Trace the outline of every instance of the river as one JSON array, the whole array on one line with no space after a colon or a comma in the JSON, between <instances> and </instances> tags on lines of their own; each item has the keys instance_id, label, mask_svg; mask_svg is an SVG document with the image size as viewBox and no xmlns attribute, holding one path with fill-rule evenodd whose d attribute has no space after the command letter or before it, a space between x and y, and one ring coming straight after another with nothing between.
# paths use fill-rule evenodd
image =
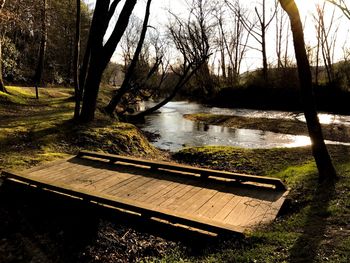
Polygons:
<instances>
[{"instance_id":1,"label":"river","mask_svg":"<svg viewBox=\"0 0 350 263\"><path fill-rule=\"evenodd\" d=\"M306 136L298 136L251 129L237 129L212 125L206 125L188 120L183 117L184 114L201 113L208 113L260 118L287 119L296 119L304 121L303 114L295 112L271 111L244 109L234 109L211 107L192 102L182 101L170 102L163 107L157 112L146 117L143 124L138 125L142 130L161 135L152 143L158 148L171 151L177 151L184 147L191 146L219 145L236 146L246 148L263 148L286 147L294 147L310 145L310 139ZM350 126L350 116L329 114L319 114L320 122L324 124L339 123ZM153 103L144 103L141 108L150 107ZM337 144L337 142L328 142L327 143Z\"/></svg>"}]
</instances>

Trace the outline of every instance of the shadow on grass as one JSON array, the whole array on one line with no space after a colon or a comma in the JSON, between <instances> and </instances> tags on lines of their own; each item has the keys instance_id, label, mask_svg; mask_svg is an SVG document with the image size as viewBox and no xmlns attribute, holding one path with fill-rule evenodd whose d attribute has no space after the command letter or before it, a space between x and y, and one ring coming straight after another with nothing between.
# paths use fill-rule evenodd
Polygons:
<instances>
[{"instance_id":1,"label":"shadow on grass","mask_svg":"<svg viewBox=\"0 0 350 263\"><path fill-rule=\"evenodd\" d=\"M30 188L9 182L5 182L0 188L0 248L0 262L131 262L137 262L146 257L158 257L177 249L186 250L193 255L199 253L214 240L201 234L178 228L167 224L163 224L139 217L125 214L112 209L103 208L86 202Z\"/></svg>"},{"instance_id":2,"label":"shadow on grass","mask_svg":"<svg viewBox=\"0 0 350 263\"><path fill-rule=\"evenodd\" d=\"M294 245L291 249L290 254L290 262L294 263L301 262L313 262L316 258L318 249L324 237L326 231L327 219L329 215L328 208L331 201L335 193L335 182L327 182L318 185L313 196L309 210L307 213L305 222L303 228L303 232L297 240Z\"/></svg>"},{"instance_id":3,"label":"shadow on grass","mask_svg":"<svg viewBox=\"0 0 350 263\"><path fill-rule=\"evenodd\" d=\"M13 185L5 182L0 188L0 262L75 262L79 256L80 252L90 241L96 237L98 222L97 217L90 213L88 207L72 205L62 206L58 200L46 195L35 193L27 189Z\"/></svg>"}]
</instances>

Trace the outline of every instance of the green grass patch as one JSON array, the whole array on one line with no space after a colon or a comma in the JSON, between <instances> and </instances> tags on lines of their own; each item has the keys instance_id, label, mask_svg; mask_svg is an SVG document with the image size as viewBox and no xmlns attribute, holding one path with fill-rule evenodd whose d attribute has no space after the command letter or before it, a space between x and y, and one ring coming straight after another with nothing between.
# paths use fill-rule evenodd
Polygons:
<instances>
[{"instance_id":1,"label":"green grass patch","mask_svg":"<svg viewBox=\"0 0 350 263\"><path fill-rule=\"evenodd\" d=\"M309 147L292 148L294 149L292 150L288 148L264 149L245 149L227 146L208 146L204 147L200 147L186 148L174 154L174 158L179 161L201 166L210 167L217 169L226 170L236 172L241 172L258 175L270 175L288 168L289 166L296 165L306 164L313 160Z\"/></svg>"},{"instance_id":2,"label":"green grass patch","mask_svg":"<svg viewBox=\"0 0 350 263\"><path fill-rule=\"evenodd\" d=\"M29 167L42 162L51 161L55 159L63 158L76 153L80 150L85 150L100 151L117 154L124 154L153 157L157 155L158 151L153 147L136 127L130 124L117 122L97 112L97 116L95 121L89 124L78 124L72 121L73 116L74 104L70 98L73 94L71 88L54 88L52 87L39 89L40 95L39 100L35 100L35 92L33 88L7 87L9 94L4 93L4 97L16 98L11 100L11 104L0 104L0 113L3 117L0 122L0 169L20 169Z\"/></svg>"}]
</instances>

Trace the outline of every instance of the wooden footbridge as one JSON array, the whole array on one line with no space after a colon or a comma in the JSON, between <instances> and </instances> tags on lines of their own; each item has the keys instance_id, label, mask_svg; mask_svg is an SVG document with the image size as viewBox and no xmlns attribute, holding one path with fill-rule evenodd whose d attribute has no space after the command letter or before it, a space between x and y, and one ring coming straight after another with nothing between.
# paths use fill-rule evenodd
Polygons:
<instances>
[{"instance_id":1,"label":"wooden footbridge","mask_svg":"<svg viewBox=\"0 0 350 263\"><path fill-rule=\"evenodd\" d=\"M104 206L112 207L116 209L179 226L183 226L215 233L226 231L242 233L248 229L274 220L283 203L288 192L285 186L280 180L273 178L245 175L221 171L198 168L165 162L156 162L134 158L83 151L75 157L39 166L20 172L4 171L1 176L8 180L45 190L85 200Z\"/></svg>"}]
</instances>

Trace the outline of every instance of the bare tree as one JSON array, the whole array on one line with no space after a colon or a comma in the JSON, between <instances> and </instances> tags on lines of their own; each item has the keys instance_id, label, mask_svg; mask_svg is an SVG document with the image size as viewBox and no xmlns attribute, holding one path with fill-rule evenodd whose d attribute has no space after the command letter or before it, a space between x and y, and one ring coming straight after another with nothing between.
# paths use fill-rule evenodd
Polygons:
<instances>
[{"instance_id":1,"label":"bare tree","mask_svg":"<svg viewBox=\"0 0 350 263\"><path fill-rule=\"evenodd\" d=\"M216 24L214 20L213 13L213 2L209 0L193 0L190 2L188 2L189 15L188 19L186 23L188 27L196 27L196 30L192 30L191 34L192 34L193 41L198 41L197 47L198 51L196 52L203 54L207 53L211 53L213 46L214 35ZM209 64L209 60L207 59L201 64L200 68L196 71L195 76L195 85L197 89L200 88L200 94L197 93L197 96L211 97L213 95L215 88L214 82L211 75Z\"/></svg>"},{"instance_id":2,"label":"bare tree","mask_svg":"<svg viewBox=\"0 0 350 263\"><path fill-rule=\"evenodd\" d=\"M121 86L114 95L109 103L105 108L105 110L108 114L112 114L116 108L122 97L130 88L130 82L138 61L142 48L145 39L148 26L148 22L150 14L150 8L152 0L148 0L147 2L144 20L141 32L139 41L132 59L130 64L125 75L124 81L123 82Z\"/></svg>"},{"instance_id":3,"label":"bare tree","mask_svg":"<svg viewBox=\"0 0 350 263\"><path fill-rule=\"evenodd\" d=\"M174 82L172 90L169 95L156 105L153 107L138 114L137 117L143 117L154 112L172 100L176 95L190 80L201 68L203 64L207 63L210 53L209 37L206 35L207 31L203 29L203 21L196 20L194 13L191 13L187 21L185 21L173 14L172 15L175 21L169 25L168 30L177 50L179 51L182 56L182 63L178 70L177 70L172 67L172 71L177 75L177 80Z\"/></svg>"},{"instance_id":4,"label":"bare tree","mask_svg":"<svg viewBox=\"0 0 350 263\"><path fill-rule=\"evenodd\" d=\"M3 36L2 23L3 25L2 19L3 21L2 11L5 4L5 0L0 0L0 91L4 92L8 92L7 91L3 82L2 62L2 48Z\"/></svg>"},{"instance_id":5,"label":"bare tree","mask_svg":"<svg viewBox=\"0 0 350 263\"><path fill-rule=\"evenodd\" d=\"M350 10L348 6L347 5L345 0L326 0L329 2L333 4L341 10L346 17L350 20Z\"/></svg>"},{"instance_id":6,"label":"bare tree","mask_svg":"<svg viewBox=\"0 0 350 263\"><path fill-rule=\"evenodd\" d=\"M334 79L334 71L333 67L334 57L334 53L337 37L337 33L340 26L336 26L334 30L332 35L331 35L334 24L335 14L335 8L333 11L329 21L328 26L326 25L325 16L324 17L325 11L325 3L321 6L316 6L317 11L315 16L314 14L315 26L317 34L316 59L316 83L318 83L319 63L319 55L321 52L323 63L327 72L328 83L333 83Z\"/></svg>"},{"instance_id":7,"label":"bare tree","mask_svg":"<svg viewBox=\"0 0 350 263\"><path fill-rule=\"evenodd\" d=\"M288 18L285 13L283 9L278 6L277 5L276 16L276 29L275 27L276 35L276 48L277 64L277 68L284 68L288 66L288 57L289 35L289 31L285 30L288 25ZM283 47L284 45L284 49L283 51ZM284 43L282 42L285 41Z\"/></svg>"},{"instance_id":8,"label":"bare tree","mask_svg":"<svg viewBox=\"0 0 350 263\"><path fill-rule=\"evenodd\" d=\"M145 40L141 54L129 84L130 88L124 95L118 105L117 109L118 116L127 113L133 113L137 107L139 102L159 97L162 91L164 82L169 78L169 60L168 56L170 52L167 52L168 40L160 36L159 32L148 31L148 36Z\"/></svg>"},{"instance_id":9,"label":"bare tree","mask_svg":"<svg viewBox=\"0 0 350 263\"><path fill-rule=\"evenodd\" d=\"M256 41L260 46L260 48L250 47L262 53L262 60L263 64L262 71L263 78L265 82L268 82L268 67L267 56L266 37L267 31L276 14L276 9L277 3L275 0L275 9L271 10L270 14L267 13L266 0L262 0L260 7L255 7L254 9L256 20L251 20L248 15L240 15L240 20L242 24L250 34ZM229 6L232 10L236 10L236 9L231 2L226 0Z\"/></svg>"},{"instance_id":10,"label":"bare tree","mask_svg":"<svg viewBox=\"0 0 350 263\"><path fill-rule=\"evenodd\" d=\"M336 172L324 141L322 130L315 107L312 88L312 80L311 71L306 51L302 25L300 18L299 12L294 0L279 0L282 7L286 12L290 19L291 26L293 37L295 53L298 67L298 71L301 90L301 94L307 126L312 143L311 148L319 173L319 179L321 182L327 180L333 180L336 176Z\"/></svg>"},{"instance_id":11,"label":"bare tree","mask_svg":"<svg viewBox=\"0 0 350 263\"><path fill-rule=\"evenodd\" d=\"M228 80L231 85L235 85L239 83L239 76L240 74L242 61L245 55L248 50L248 42L251 28L247 28L242 25L241 19L247 15L247 10L243 9L240 4L239 0L236 0L232 3L225 3L233 13L225 15L220 9L217 16L220 34L222 39L221 41L227 54L229 63L228 62L227 74ZM225 22L225 17L227 20L227 17L231 17L231 19Z\"/></svg>"},{"instance_id":12,"label":"bare tree","mask_svg":"<svg viewBox=\"0 0 350 263\"><path fill-rule=\"evenodd\" d=\"M79 81L79 70L80 50L80 46L81 24L81 2L80 0L76 0L76 29L74 50L73 73L74 84L75 96L75 104L74 119L78 119L79 117L80 109L80 105L81 95Z\"/></svg>"},{"instance_id":13,"label":"bare tree","mask_svg":"<svg viewBox=\"0 0 350 263\"><path fill-rule=\"evenodd\" d=\"M248 45L249 33L241 22L241 18L247 12L241 6L239 0L236 0L229 5L230 9L227 9L227 4L217 1L215 9L215 17L217 21L218 31L217 44L221 59L220 63L223 80L231 85L237 85L239 82L239 76L240 74L242 61L248 49ZM231 13L228 11L234 11Z\"/></svg>"},{"instance_id":14,"label":"bare tree","mask_svg":"<svg viewBox=\"0 0 350 263\"><path fill-rule=\"evenodd\" d=\"M40 17L41 21L41 36L39 50L38 62L33 80L34 80L35 89L36 93L36 98L38 99L39 98L39 94L38 87L41 85L44 68L45 57L47 42L47 23L46 19L47 5L47 0L42 0L41 13Z\"/></svg>"}]
</instances>

